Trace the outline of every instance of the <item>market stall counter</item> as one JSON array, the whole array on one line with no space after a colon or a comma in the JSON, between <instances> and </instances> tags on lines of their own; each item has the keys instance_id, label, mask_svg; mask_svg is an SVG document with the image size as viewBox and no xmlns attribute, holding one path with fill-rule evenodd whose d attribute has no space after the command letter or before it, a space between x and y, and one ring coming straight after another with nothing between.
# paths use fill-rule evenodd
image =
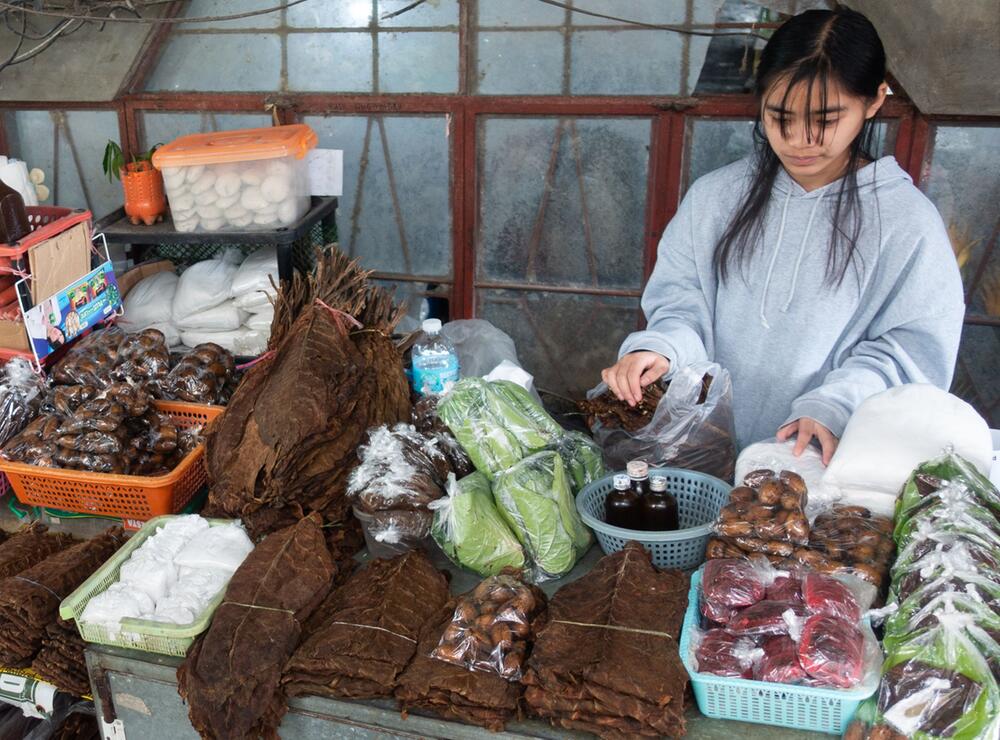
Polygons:
<instances>
[{"instance_id":1,"label":"market stall counter","mask_svg":"<svg viewBox=\"0 0 1000 740\"><path fill-rule=\"evenodd\" d=\"M110 736L154 740L198 740L198 735L190 725L187 708L178 697L176 671L182 659L92 644L87 646L86 659L98 714L118 733ZM535 738L542 739L587 738L591 735L554 728L545 722L534 720L511 722L504 733L494 733L482 728L411 712L405 720L392 700L355 701L306 696L291 698L279 732L282 737L309 740L313 738L445 738L456 740ZM705 740L721 740L738 736L751 740L819 740L827 735L710 719L701 715L692 704L686 711L687 737ZM596 545L580 560L572 571L563 578L540 584L549 597L562 587L588 573L603 555ZM454 566L437 552L432 558L434 565L452 574L450 588L453 594L465 593L481 581L476 575Z\"/></svg>"}]
</instances>

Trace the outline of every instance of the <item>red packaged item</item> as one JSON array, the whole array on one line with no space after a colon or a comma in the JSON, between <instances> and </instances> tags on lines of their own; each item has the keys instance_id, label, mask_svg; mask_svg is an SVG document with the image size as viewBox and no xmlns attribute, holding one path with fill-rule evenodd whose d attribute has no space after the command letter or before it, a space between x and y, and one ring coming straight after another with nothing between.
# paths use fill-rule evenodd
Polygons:
<instances>
[{"instance_id":1,"label":"red packaged item","mask_svg":"<svg viewBox=\"0 0 1000 740\"><path fill-rule=\"evenodd\" d=\"M857 599L849 587L839 580L830 576L819 573L808 573L802 580L802 593L805 605L812 614L821 614L833 617L838 617L852 623L858 622L863 614Z\"/></svg>"},{"instance_id":2,"label":"red packaged item","mask_svg":"<svg viewBox=\"0 0 1000 740\"><path fill-rule=\"evenodd\" d=\"M700 611L704 618L712 622L724 625L730 621L737 612L734 608L719 604L702 596L700 603Z\"/></svg>"},{"instance_id":3,"label":"red packaged item","mask_svg":"<svg viewBox=\"0 0 1000 740\"><path fill-rule=\"evenodd\" d=\"M800 666L798 655L798 646L787 634L766 638L762 644L763 656L756 666L754 672L755 680L792 684L797 684L807 678L806 671Z\"/></svg>"},{"instance_id":4,"label":"red packaged item","mask_svg":"<svg viewBox=\"0 0 1000 740\"><path fill-rule=\"evenodd\" d=\"M780 601L798 604L803 603L802 588L802 581L798 578L794 576L779 576L774 581L767 589L766 594L766 599L772 601Z\"/></svg>"},{"instance_id":5,"label":"red packaged item","mask_svg":"<svg viewBox=\"0 0 1000 740\"><path fill-rule=\"evenodd\" d=\"M766 591L766 585L762 569L743 559L714 559L706 562L702 576L702 589L706 599L719 606L738 607L745 607L756 603L764 598Z\"/></svg>"},{"instance_id":6,"label":"red packaged item","mask_svg":"<svg viewBox=\"0 0 1000 740\"><path fill-rule=\"evenodd\" d=\"M782 602L765 600L739 611L729 623L728 628L734 633L747 636L782 635L788 635L793 627L805 617L806 611L802 605L788 602Z\"/></svg>"},{"instance_id":7,"label":"red packaged item","mask_svg":"<svg viewBox=\"0 0 1000 740\"><path fill-rule=\"evenodd\" d=\"M705 631L701 636L696 649L695 656L698 671L726 677L752 679L754 662L760 659L762 652L751 639L735 635L724 629L718 628Z\"/></svg>"},{"instance_id":8,"label":"red packaged item","mask_svg":"<svg viewBox=\"0 0 1000 740\"><path fill-rule=\"evenodd\" d=\"M809 676L825 685L844 689L853 688L863 679L864 637L859 627L838 618L820 614L808 618L805 623L798 649L799 662Z\"/></svg>"}]
</instances>

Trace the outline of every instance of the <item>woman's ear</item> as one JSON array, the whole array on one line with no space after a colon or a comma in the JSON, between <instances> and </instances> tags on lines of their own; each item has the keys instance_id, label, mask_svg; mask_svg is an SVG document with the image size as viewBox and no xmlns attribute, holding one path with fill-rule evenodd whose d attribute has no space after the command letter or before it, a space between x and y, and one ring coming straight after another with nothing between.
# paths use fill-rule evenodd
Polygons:
<instances>
[{"instance_id":1,"label":"woman's ear","mask_svg":"<svg viewBox=\"0 0 1000 740\"><path fill-rule=\"evenodd\" d=\"M873 118L878 112L886 100L889 88L887 83L883 82L879 87L876 96L869 106L867 107L865 115L866 119Z\"/></svg>"}]
</instances>

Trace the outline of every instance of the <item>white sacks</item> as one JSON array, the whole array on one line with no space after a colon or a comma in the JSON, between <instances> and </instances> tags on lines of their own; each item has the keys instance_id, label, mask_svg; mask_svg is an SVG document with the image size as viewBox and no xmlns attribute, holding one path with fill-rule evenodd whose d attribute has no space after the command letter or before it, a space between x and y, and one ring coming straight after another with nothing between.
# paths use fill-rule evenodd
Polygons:
<instances>
[{"instance_id":1,"label":"white sacks","mask_svg":"<svg viewBox=\"0 0 1000 740\"><path fill-rule=\"evenodd\" d=\"M153 328L162 332L169 347L180 345L180 334L171 321L173 302L179 279L174 271L163 271L144 278L132 288L123 301L124 314L119 323L126 332L139 332L147 328Z\"/></svg>"},{"instance_id":2,"label":"white sacks","mask_svg":"<svg viewBox=\"0 0 1000 740\"><path fill-rule=\"evenodd\" d=\"M239 268L240 253L236 251L228 252L220 258L202 261L189 266L181 275L173 301L172 314L174 323L180 325L189 317L220 305L229 299L233 279Z\"/></svg>"},{"instance_id":3,"label":"white sacks","mask_svg":"<svg viewBox=\"0 0 1000 740\"><path fill-rule=\"evenodd\" d=\"M941 454L947 448L970 461L985 475L989 475L992 453L991 436L987 423L969 404L934 386L927 384L909 384L887 390L866 400L851 417L835 454L823 478L823 484L840 494L842 502L864 506L879 514L891 516L902 485L918 465Z\"/></svg>"}]
</instances>

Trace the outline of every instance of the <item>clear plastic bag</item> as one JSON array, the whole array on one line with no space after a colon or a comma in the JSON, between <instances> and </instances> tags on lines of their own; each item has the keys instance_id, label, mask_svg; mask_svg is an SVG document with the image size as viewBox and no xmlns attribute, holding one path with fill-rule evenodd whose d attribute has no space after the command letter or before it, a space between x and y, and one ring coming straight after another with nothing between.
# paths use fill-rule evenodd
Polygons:
<instances>
[{"instance_id":1,"label":"clear plastic bag","mask_svg":"<svg viewBox=\"0 0 1000 740\"><path fill-rule=\"evenodd\" d=\"M503 362L508 361L520 366L514 342L512 338L488 321L480 319L450 321L443 325L441 333L451 341L457 353L464 377L481 377L486 375Z\"/></svg>"},{"instance_id":2,"label":"clear plastic bag","mask_svg":"<svg viewBox=\"0 0 1000 740\"><path fill-rule=\"evenodd\" d=\"M486 579L472 591L459 599L452 621L446 628L439 644L431 653L431 657L476 671L495 673L510 681L517 681L522 677L523 667L532 633L532 623L545 608L546 601L543 593L535 587L527 585L512 575L504 573Z\"/></svg>"},{"instance_id":3,"label":"clear plastic bag","mask_svg":"<svg viewBox=\"0 0 1000 740\"><path fill-rule=\"evenodd\" d=\"M872 585L860 580L847 577L838 578L820 573L806 573L801 582L802 600L806 608L812 613L836 617L852 623L858 622L874 601L877 591Z\"/></svg>"},{"instance_id":4,"label":"clear plastic bag","mask_svg":"<svg viewBox=\"0 0 1000 740\"><path fill-rule=\"evenodd\" d=\"M416 431L412 425L399 424L394 427L383 426L370 430L368 442L358 448L359 466L355 468L350 477L347 492L356 507L368 513L393 509L426 510L428 504L444 495L443 485L450 471L449 463L434 441Z\"/></svg>"},{"instance_id":5,"label":"clear plastic bag","mask_svg":"<svg viewBox=\"0 0 1000 740\"><path fill-rule=\"evenodd\" d=\"M753 676L755 680L791 684L799 684L806 680L808 675L799 663L798 654L798 645L789 635L780 634L764 639L761 645L763 655L754 667Z\"/></svg>"},{"instance_id":6,"label":"clear plastic bag","mask_svg":"<svg viewBox=\"0 0 1000 740\"><path fill-rule=\"evenodd\" d=\"M787 602L765 600L738 610L726 625L728 630L738 635L754 637L781 635L792 635L796 637L802 619L806 618L807 612L805 605Z\"/></svg>"},{"instance_id":7,"label":"clear plastic bag","mask_svg":"<svg viewBox=\"0 0 1000 740\"><path fill-rule=\"evenodd\" d=\"M72 347L62 359L53 367L52 375L54 382L61 385L88 385L103 388L113 382L112 371L117 363L119 347L127 335L120 327L114 325L101 329L95 330Z\"/></svg>"},{"instance_id":8,"label":"clear plastic bag","mask_svg":"<svg viewBox=\"0 0 1000 740\"><path fill-rule=\"evenodd\" d=\"M228 386L235 371L235 363L232 353L215 344L200 344L185 354L164 380L155 388L158 396L165 399L207 404L224 404L228 398Z\"/></svg>"},{"instance_id":9,"label":"clear plastic bag","mask_svg":"<svg viewBox=\"0 0 1000 740\"><path fill-rule=\"evenodd\" d=\"M714 527L716 533L742 543L738 537L761 542L748 542L746 546L754 551L786 556L791 554L791 548L768 543L786 543L804 545L809 542L810 529L805 510L808 500L808 492L803 478L796 473L784 470L777 472L767 469L752 471L745 479L743 485L731 490L729 503L721 509L719 518Z\"/></svg>"},{"instance_id":10,"label":"clear plastic bag","mask_svg":"<svg viewBox=\"0 0 1000 740\"><path fill-rule=\"evenodd\" d=\"M229 299L233 280L238 270L242 255L239 250L228 249L220 257L195 263L183 271L179 279L174 297L172 309L173 323L178 324L190 316L215 307Z\"/></svg>"},{"instance_id":11,"label":"clear plastic bag","mask_svg":"<svg viewBox=\"0 0 1000 740\"><path fill-rule=\"evenodd\" d=\"M118 381L131 381L136 383L151 382L158 382L166 377L170 369L170 354L164 334L157 329L149 328L137 334L130 334L125 337L119 348L117 362L111 376Z\"/></svg>"},{"instance_id":12,"label":"clear plastic bag","mask_svg":"<svg viewBox=\"0 0 1000 740\"><path fill-rule=\"evenodd\" d=\"M741 451L736 463L735 480L742 481L750 474L758 470L791 471L801 476L809 493L810 503L818 508L824 506L830 499L830 495L825 495L821 481L825 469L820 451L813 445L808 445L801 455L796 456L794 452L796 440L782 442L772 439L767 441L752 444Z\"/></svg>"},{"instance_id":13,"label":"clear plastic bag","mask_svg":"<svg viewBox=\"0 0 1000 740\"><path fill-rule=\"evenodd\" d=\"M246 257L233 277L230 294L238 307L244 310L258 310L270 305L269 299L276 295L275 287L279 280L276 247L266 247L257 250Z\"/></svg>"},{"instance_id":14,"label":"clear plastic bag","mask_svg":"<svg viewBox=\"0 0 1000 740\"><path fill-rule=\"evenodd\" d=\"M483 576L496 575L506 568L521 570L525 565L525 556L522 546L496 507L488 479L482 473L474 473L457 481L454 475L449 476L446 496L428 505L434 512L432 531L433 539L450 560Z\"/></svg>"},{"instance_id":15,"label":"clear plastic bag","mask_svg":"<svg viewBox=\"0 0 1000 740\"><path fill-rule=\"evenodd\" d=\"M633 433L623 428L612 428L597 420L591 426L595 441L602 448L606 465L611 469L624 469L629 460L643 460L653 466L683 468L706 473L728 482L733 480L736 460L735 435L732 407L732 385L728 371L713 363L700 363L677 370L657 405L650 423ZM586 394L590 401L608 392L607 384L602 383Z\"/></svg>"},{"instance_id":16,"label":"clear plastic bag","mask_svg":"<svg viewBox=\"0 0 1000 740\"><path fill-rule=\"evenodd\" d=\"M23 429L36 415L42 403L46 387L44 379L36 373L29 362L21 358L14 358L5 365L0 380L0 447Z\"/></svg>"},{"instance_id":17,"label":"clear plastic bag","mask_svg":"<svg viewBox=\"0 0 1000 740\"><path fill-rule=\"evenodd\" d=\"M691 643L693 663L697 671L725 677L752 679L755 664L763 658L764 652L752 638L736 635L721 627L705 631L695 630L692 636Z\"/></svg>"},{"instance_id":18,"label":"clear plastic bag","mask_svg":"<svg viewBox=\"0 0 1000 740\"><path fill-rule=\"evenodd\" d=\"M802 629L799 644L799 662L810 678L819 685L848 689L857 686L863 680L865 665L865 636L860 627L848 621L823 614L816 614L806 619Z\"/></svg>"},{"instance_id":19,"label":"clear plastic bag","mask_svg":"<svg viewBox=\"0 0 1000 740\"><path fill-rule=\"evenodd\" d=\"M561 456L572 481L574 493L578 493L587 485L604 477L607 473L603 463L601 450L593 440L584 434L577 432L568 432L559 439L553 447Z\"/></svg>"},{"instance_id":20,"label":"clear plastic bag","mask_svg":"<svg viewBox=\"0 0 1000 740\"><path fill-rule=\"evenodd\" d=\"M705 599L712 603L732 608L743 608L764 600L769 585L774 582L776 576L774 572L762 564L752 562L748 560L734 558L709 560L704 566L702 572L701 589Z\"/></svg>"}]
</instances>

